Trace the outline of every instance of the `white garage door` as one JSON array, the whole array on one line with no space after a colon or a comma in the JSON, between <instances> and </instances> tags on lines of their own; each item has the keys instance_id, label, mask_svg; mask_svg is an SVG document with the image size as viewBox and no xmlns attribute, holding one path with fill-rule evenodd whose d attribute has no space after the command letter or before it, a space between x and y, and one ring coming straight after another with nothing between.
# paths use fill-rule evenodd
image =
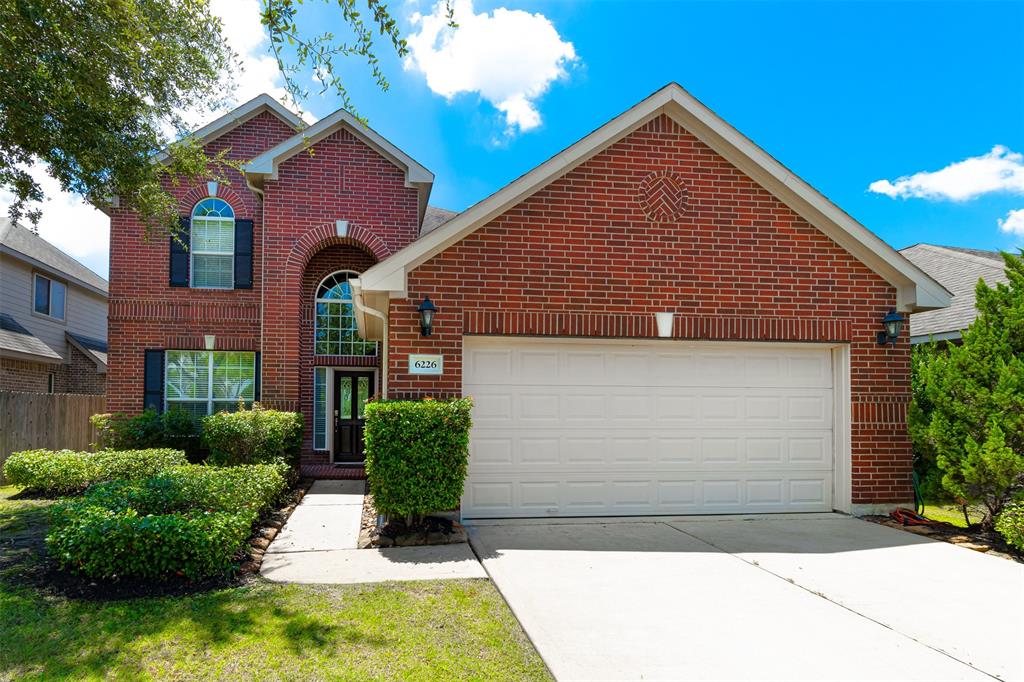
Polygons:
<instances>
[{"instance_id":1,"label":"white garage door","mask_svg":"<svg viewBox=\"0 0 1024 682\"><path fill-rule=\"evenodd\" d=\"M833 428L833 375L830 349L808 345L596 341L466 337L463 364L465 394L475 398L469 469L462 512L466 518L823 511L832 510Z\"/></svg>"}]
</instances>

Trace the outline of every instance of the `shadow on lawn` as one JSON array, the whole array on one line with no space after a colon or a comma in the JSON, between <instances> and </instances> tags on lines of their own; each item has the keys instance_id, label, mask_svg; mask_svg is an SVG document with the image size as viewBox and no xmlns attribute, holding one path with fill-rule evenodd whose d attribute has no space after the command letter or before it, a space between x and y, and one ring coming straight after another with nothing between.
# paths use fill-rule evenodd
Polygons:
<instances>
[{"instance_id":1,"label":"shadow on lawn","mask_svg":"<svg viewBox=\"0 0 1024 682\"><path fill-rule=\"evenodd\" d=\"M160 674L161 666L181 666L181 652L202 660L220 645L239 646L253 656L263 658L262 644L272 637L282 641L297 656L353 646L384 648L390 640L372 634L349 622L332 622L331 614L308 613L300 595L250 579L247 584L231 578L201 583L174 582L160 586L144 583L108 583L89 580L60 571L45 552L48 500L10 497L0 498L0 643L0 679L42 678L47 679L108 677L113 672L131 678Z\"/></svg>"}]
</instances>

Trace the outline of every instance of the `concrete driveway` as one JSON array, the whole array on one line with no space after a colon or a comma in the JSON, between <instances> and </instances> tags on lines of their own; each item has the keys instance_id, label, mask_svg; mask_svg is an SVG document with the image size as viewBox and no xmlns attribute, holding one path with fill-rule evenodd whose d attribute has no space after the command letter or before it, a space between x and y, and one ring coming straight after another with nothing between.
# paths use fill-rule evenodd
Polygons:
<instances>
[{"instance_id":1,"label":"concrete driveway","mask_svg":"<svg viewBox=\"0 0 1024 682\"><path fill-rule=\"evenodd\" d=\"M807 514L764 517L477 521L469 528L473 547L553 673L561 680L993 680L1024 680L1024 565L841 515Z\"/></svg>"}]
</instances>

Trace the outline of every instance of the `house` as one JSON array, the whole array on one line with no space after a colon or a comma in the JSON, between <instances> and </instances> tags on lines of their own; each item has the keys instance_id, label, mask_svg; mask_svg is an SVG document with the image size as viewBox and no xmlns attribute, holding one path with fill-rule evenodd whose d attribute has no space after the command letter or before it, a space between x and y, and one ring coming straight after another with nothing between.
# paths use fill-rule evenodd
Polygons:
<instances>
[{"instance_id":1,"label":"house","mask_svg":"<svg viewBox=\"0 0 1024 682\"><path fill-rule=\"evenodd\" d=\"M76 260L26 228L5 218L0 218L0 390L51 393L104 394L106 389L107 357L107 320L108 286L104 279Z\"/></svg>"},{"instance_id":2,"label":"house","mask_svg":"<svg viewBox=\"0 0 1024 682\"><path fill-rule=\"evenodd\" d=\"M932 340L959 343L962 332L976 319L975 294L979 278L991 286L1001 283L1008 283L1003 258L999 252L921 243L902 249L900 253L952 293L950 307L914 313L910 321L912 345Z\"/></svg>"},{"instance_id":3,"label":"house","mask_svg":"<svg viewBox=\"0 0 1024 682\"><path fill-rule=\"evenodd\" d=\"M176 187L188 250L169 239L147 241L136 215L112 206L109 406L118 411L182 407L199 415L251 399L306 415L302 465L307 476L360 477L363 405L369 397L408 398L472 395L475 402L470 465L461 512L467 517L552 516L821 511L867 512L911 502L911 448L904 420L910 395L908 335L877 339L885 315L944 308L950 293L679 87L672 83L458 216L429 206L433 174L378 133L341 110L308 127L269 97L259 97L195 133L211 152L226 150L245 165L229 182Z\"/></svg>"}]
</instances>

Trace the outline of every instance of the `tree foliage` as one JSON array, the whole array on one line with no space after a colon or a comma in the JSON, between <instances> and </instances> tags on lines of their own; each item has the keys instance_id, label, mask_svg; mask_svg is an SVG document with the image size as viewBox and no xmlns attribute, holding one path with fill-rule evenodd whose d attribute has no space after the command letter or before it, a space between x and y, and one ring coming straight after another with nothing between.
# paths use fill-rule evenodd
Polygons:
<instances>
[{"instance_id":1,"label":"tree foliage","mask_svg":"<svg viewBox=\"0 0 1024 682\"><path fill-rule=\"evenodd\" d=\"M29 170L39 163L66 189L99 206L116 196L123 207L136 211L147 227L177 231L177 205L167 186L203 178L226 181L225 170L238 164L227 159L227 150L210 158L197 140L188 138L184 111L197 115L222 110L232 98L232 83L239 64L224 37L220 20L211 13L209 0L0 0L0 189L12 194L11 219L27 217L34 225L41 215L33 205L45 197ZM308 95L296 75L309 68L324 92L331 90L350 111L353 105L339 72L341 59L361 56L381 90L389 87L375 48L378 37L401 58L408 49L386 4L378 0L321 0L339 7L339 27L349 35L338 37L334 32L311 33L298 16L299 0L261 0L261 17L290 96L297 107Z\"/></svg>"},{"instance_id":2,"label":"tree foliage","mask_svg":"<svg viewBox=\"0 0 1024 682\"><path fill-rule=\"evenodd\" d=\"M29 166L40 161L61 186L98 205L116 195L151 225L174 225L176 205L163 186L164 179L194 178L206 175L224 159L208 159L199 145L189 140L171 144L184 130L183 110L213 110L223 106L233 59L217 20L210 12L208 0L0 0L0 168L0 187L15 195L10 214L15 220L26 214L35 223L40 214L27 206L43 199L41 189L29 173ZM155 152L166 150L166 163L152 163Z\"/></svg>"},{"instance_id":3,"label":"tree foliage","mask_svg":"<svg viewBox=\"0 0 1024 682\"><path fill-rule=\"evenodd\" d=\"M915 395L910 412L910 429L918 455L933 456L942 474L942 485L953 497L985 505L987 512L983 524L989 526L1015 494L1024 489L1024 259L1019 255L1003 254L1009 283L990 287L980 280L976 290L977 320L963 333L963 344L940 348L935 344L923 350L915 365Z\"/></svg>"}]
</instances>

